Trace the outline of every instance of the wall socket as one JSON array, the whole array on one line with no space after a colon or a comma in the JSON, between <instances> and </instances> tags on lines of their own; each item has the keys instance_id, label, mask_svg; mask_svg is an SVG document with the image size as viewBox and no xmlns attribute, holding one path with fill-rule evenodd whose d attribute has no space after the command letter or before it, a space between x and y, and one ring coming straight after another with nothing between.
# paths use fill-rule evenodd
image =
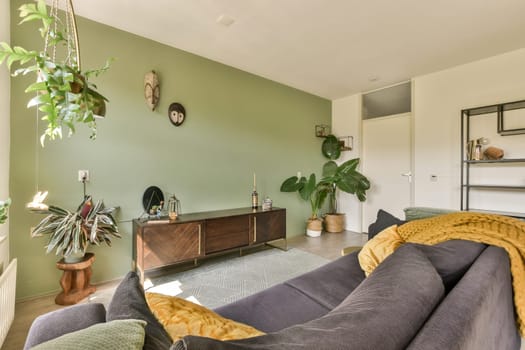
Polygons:
<instances>
[{"instance_id":1,"label":"wall socket","mask_svg":"<svg viewBox=\"0 0 525 350\"><path fill-rule=\"evenodd\" d=\"M78 170L78 181L81 182L89 182L90 179L89 170Z\"/></svg>"}]
</instances>

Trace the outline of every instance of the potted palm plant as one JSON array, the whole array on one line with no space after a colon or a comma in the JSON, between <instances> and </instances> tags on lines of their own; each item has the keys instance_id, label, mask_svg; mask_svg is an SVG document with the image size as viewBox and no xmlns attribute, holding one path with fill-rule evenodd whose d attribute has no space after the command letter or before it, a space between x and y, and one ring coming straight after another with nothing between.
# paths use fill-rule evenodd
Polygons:
<instances>
[{"instance_id":1,"label":"potted palm plant","mask_svg":"<svg viewBox=\"0 0 525 350\"><path fill-rule=\"evenodd\" d=\"M55 249L57 255L63 255L66 262L70 263L80 261L83 257L89 244L94 244L98 245L103 242L111 247L112 237L121 237L118 231L118 227L113 215L116 209L115 207L105 208L103 202L99 200L94 206L90 196L87 196L76 211L69 211L56 206L49 205L49 209L50 214L43 219L32 231L32 237L37 237L45 235L49 235L49 240L46 246L46 254Z\"/></svg>"},{"instance_id":2,"label":"potted palm plant","mask_svg":"<svg viewBox=\"0 0 525 350\"><path fill-rule=\"evenodd\" d=\"M36 94L28 103L28 108L36 106L42 114L41 119L47 123L47 127L41 138L42 146L46 137L50 139L61 138L65 127L69 135L75 132L75 124L86 124L92 131L91 138L96 138L96 125L95 116L104 116L106 98L97 91L97 87L90 82L90 78L97 76L109 69L109 60L103 68L94 70L81 70L76 23L72 7L66 12L66 22L58 18L57 12L51 11L52 15L48 14L47 6L44 0L39 0L35 3L22 5L19 9L22 23L36 20L40 20L42 24L39 31L43 39L43 51L35 51L16 46L12 47L4 42L0 42L0 64L5 61L9 69L15 63L19 63L19 68L13 72L13 76L35 74L36 81L27 87L26 92ZM56 56L57 46L60 53L63 47L67 50L64 60L58 60Z\"/></svg>"},{"instance_id":3,"label":"potted palm plant","mask_svg":"<svg viewBox=\"0 0 525 350\"><path fill-rule=\"evenodd\" d=\"M325 139L322 146L322 154L330 160L323 167L322 179L316 182L315 174L311 174L308 180L304 177L299 178L295 176L290 177L283 182L280 189L283 192L298 192L300 196L303 200L309 200L312 208L312 213L307 223L307 235L312 236L317 236L321 235L323 219L320 217L319 212L323 206L326 199L329 199L329 212L324 216L325 228L327 232L340 232L344 230L345 213L337 213L336 191L339 190L356 195L360 201L366 200L366 191L370 188L370 184L367 178L357 170L359 163L359 158L355 158L347 161L338 166L335 160L339 158L341 150L341 146L338 139L333 135L328 135Z\"/></svg>"}]
</instances>

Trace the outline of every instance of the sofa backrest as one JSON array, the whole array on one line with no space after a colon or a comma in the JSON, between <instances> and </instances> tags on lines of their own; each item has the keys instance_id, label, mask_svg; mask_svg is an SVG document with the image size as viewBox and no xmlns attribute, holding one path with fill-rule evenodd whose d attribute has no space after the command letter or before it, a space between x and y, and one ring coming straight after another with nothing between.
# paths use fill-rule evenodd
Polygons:
<instances>
[{"instance_id":1,"label":"sofa backrest","mask_svg":"<svg viewBox=\"0 0 525 350\"><path fill-rule=\"evenodd\" d=\"M463 277L440 304L408 347L409 350L453 349L470 350L519 350L521 341L517 331L514 310L509 260L506 252L501 248L490 246L483 251Z\"/></svg>"},{"instance_id":2,"label":"sofa backrest","mask_svg":"<svg viewBox=\"0 0 525 350\"><path fill-rule=\"evenodd\" d=\"M287 328L277 332L254 338L223 342L207 338L188 336L174 345L173 349L180 350L212 350L246 350L263 349L296 350L351 349L355 350L378 349L400 350L405 349L435 307L441 300L444 294L444 288L440 276L425 255L416 247L407 245L400 248L390 256L338 306L324 316L309 322Z\"/></svg>"}]
</instances>

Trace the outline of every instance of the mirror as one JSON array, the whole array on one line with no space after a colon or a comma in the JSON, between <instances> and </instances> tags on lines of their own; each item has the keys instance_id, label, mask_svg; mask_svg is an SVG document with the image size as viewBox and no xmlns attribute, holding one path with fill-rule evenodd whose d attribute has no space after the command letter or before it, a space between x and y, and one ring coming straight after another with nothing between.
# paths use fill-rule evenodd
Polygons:
<instances>
[{"instance_id":1,"label":"mirror","mask_svg":"<svg viewBox=\"0 0 525 350\"><path fill-rule=\"evenodd\" d=\"M144 210L147 214L151 214L150 211L152 207L161 205L161 202L164 203L164 198L163 193L161 189L155 186L150 186L144 192L142 201Z\"/></svg>"}]
</instances>

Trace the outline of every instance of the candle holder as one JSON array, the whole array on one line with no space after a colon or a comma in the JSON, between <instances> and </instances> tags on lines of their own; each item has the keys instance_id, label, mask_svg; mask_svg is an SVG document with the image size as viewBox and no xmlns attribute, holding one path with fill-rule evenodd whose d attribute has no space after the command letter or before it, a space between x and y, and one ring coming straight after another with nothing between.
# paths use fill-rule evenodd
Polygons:
<instances>
[{"instance_id":1,"label":"candle holder","mask_svg":"<svg viewBox=\"0 0 525 350\"><path fill-rule=\"evenodd\" d=\"M170 220L176 220L178 216L181 212L181 207L180 202L175 195L172 195L168 200L168 215Z\"/></svg>"}]
</instances>

